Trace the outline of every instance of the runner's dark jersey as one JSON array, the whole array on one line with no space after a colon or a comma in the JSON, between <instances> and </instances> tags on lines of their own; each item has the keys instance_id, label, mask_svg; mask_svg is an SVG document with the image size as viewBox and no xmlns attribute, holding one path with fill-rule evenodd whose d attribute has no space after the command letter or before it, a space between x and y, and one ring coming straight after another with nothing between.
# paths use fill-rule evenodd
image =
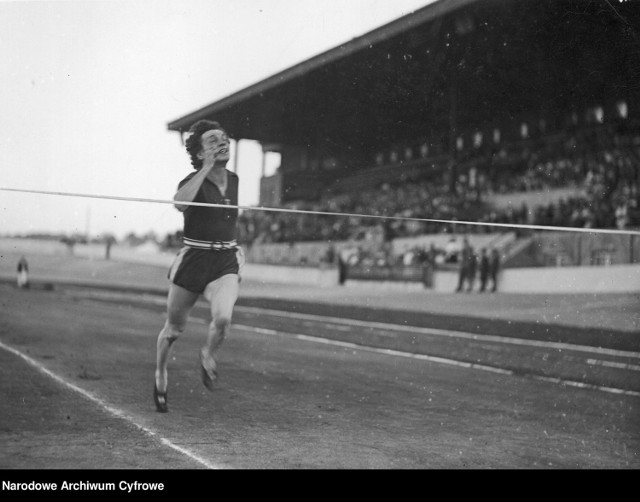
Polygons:
<instances>
[{"instance_id":1,"label":"runner's dark jersey","mask_svg":"<svg viewBox=\"0 0 640 502\"><path fill-rule=\"evenodd\" d=\"M190 239L215 242L224 241L228 242L236 239L236 225L238 214L237 208L226 209L213 207L190 206L183 212L184 220L184 236ZM234 173L227 170L227 187L225 197L221 194L217 186L208 179L204 180L193 202L219 204L238 205L238 176ZM178 186L179 189L197 173L194 171L181 181Z\"/></svg>"}]
</instances>

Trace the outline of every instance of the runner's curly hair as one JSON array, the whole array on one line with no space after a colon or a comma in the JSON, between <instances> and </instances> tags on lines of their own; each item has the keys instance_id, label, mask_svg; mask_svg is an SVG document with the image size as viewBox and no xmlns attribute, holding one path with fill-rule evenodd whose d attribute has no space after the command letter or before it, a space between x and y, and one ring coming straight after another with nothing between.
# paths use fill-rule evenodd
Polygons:
<instances>
[{"instance_id":1,"label":"runner's curly hair","mask_svg":"<svg viewBox=\"0 0 640 502\"><path fill-rule=\"evenodd\" d=\"M185 143L186 149L190 156L193 167L197 170L201 169L202 165L202 159L198 158L198 154L202 150L201 137L207 131L216 129L224 131L224 130L217 121L205 120L199 120L190 127L189 131L189 135Z\"/></svg>"}]
</instances>

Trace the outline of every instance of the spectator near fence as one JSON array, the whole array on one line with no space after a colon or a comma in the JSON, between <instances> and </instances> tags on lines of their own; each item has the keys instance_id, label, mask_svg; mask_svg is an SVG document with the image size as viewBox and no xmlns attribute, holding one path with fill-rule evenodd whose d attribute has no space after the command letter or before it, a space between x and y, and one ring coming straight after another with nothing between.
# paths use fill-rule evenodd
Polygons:
<instances>
[{"instance_id":1,"label":"spectator near fence","mask_svg":"<svg viewBox=\"0 0 640 502\"><path fill-rule=\"evenodd\" d=\"M468 239L466 237L463 242L463 246L460 255L459 276L458 285L455 292L460 292L464 290L468 280L469 274L469 270L471 257L473 253L473 249L469 243Z\"/></svg>"},{"instance_id":2,"label":"spectator near fence","mask_svg":"<svg viewBox=\"0 0 640 502\"><path fill-rule=\"evenodd\" d=\"M467 291L470 292L474 290L478 266L478 258L472 246L468 257L467 276Z\"/></svg>"},{"instance_id":3,"label":"spectator near fence","mask_svg":"<svg viewBox=\"0 0 640 502\"><path fill-rule=\"evenodd\" d=\"M490 267L490 259L488 254L486 248L482 248L479 259L479 271L480 285L479 292L485 292L486 288L489 277Z\"/></svg>"},{"instance_id":4,"label":"spectator near fence","mask_svg":"<svg viewBox=\"0 0 640 502\"><path fill-rule=\"evenodd\" d=\"M19 261L17 267L17 286L20 288L29 288L29 280L28 275L29 267L26 259L23 255Z\"/></svg>"},{"instance_id":5,"label":"spectator near fence","mask_svg":"<svg viewBox=\"0 0 640 502\"><path fill-rule=\"evenodd\" d=\"M500 255L498 249L492 249L491 251L489 271L489 276L492 284L491 289L492 292L496 292L498 285L498 277L500 270L501 265L500 260Z\"/></svg>"}]
</instances>

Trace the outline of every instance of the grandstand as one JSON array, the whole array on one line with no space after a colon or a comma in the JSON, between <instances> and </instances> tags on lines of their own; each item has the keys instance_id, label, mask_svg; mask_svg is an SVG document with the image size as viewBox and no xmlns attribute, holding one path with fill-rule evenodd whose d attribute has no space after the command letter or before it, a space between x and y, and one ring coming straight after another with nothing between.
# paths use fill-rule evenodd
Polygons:
<instances>
[{"instance_id":1,"label":"grandstand","mask_svg":"<svg viewBox=\"0 0 640 502\"><path fill-rule=\"evenodd\" d=\"M626 230L640 228L640 3L596 0L440 0L169 123L167 127L183 136L194 121L205 118L220 120L234 139L259 140L265 152L279 152L282 163L274 175L261 179L260 205L314 211L444 220ZM425 280L419 268L426 260L440 268L455 267L457 255L446 252L447 244L467 238L475 248L499 248L505 267L583 266L640 263L640 239L636 236L537 232L527 229L430 222L251 211L241 214L241 238L253 262L315 265L335 260L344 252L356 264L367 263L366 273L376 277L375 269L416 267L416 274L399 273L402 280Z\"/></svg>"}]
</instances>

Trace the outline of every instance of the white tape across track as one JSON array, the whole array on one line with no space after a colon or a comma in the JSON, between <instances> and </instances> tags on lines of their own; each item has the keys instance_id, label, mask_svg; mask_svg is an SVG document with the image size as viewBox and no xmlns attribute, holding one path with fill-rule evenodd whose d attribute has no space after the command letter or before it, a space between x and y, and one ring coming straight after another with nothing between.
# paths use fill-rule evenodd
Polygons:
<instances>
[{"instance_id":1,"label":"white tape across track","mask_svg":"<svg viewBox=\"0 0 640 502\"><path fill-rule=\"evenodd\" d=\"M572 227L562 227L542 225L506 223L494 223L473 221L436 219L411 217L374 215L368 214L319 211L253 206L228 205L196 202L187 202L163 199L159 199L78 193L10 188L0 187L0 191L27 193L45 195L115 200L148 203L157 203L187 206L217 207L226 209L233 208L245 210L294 213L346 217L369 218L388 220L394 220L424 222L493 227L572 232L598 234L640 235L640 231L624 229L607 229Z\"/></svg>"}]
</instances>

